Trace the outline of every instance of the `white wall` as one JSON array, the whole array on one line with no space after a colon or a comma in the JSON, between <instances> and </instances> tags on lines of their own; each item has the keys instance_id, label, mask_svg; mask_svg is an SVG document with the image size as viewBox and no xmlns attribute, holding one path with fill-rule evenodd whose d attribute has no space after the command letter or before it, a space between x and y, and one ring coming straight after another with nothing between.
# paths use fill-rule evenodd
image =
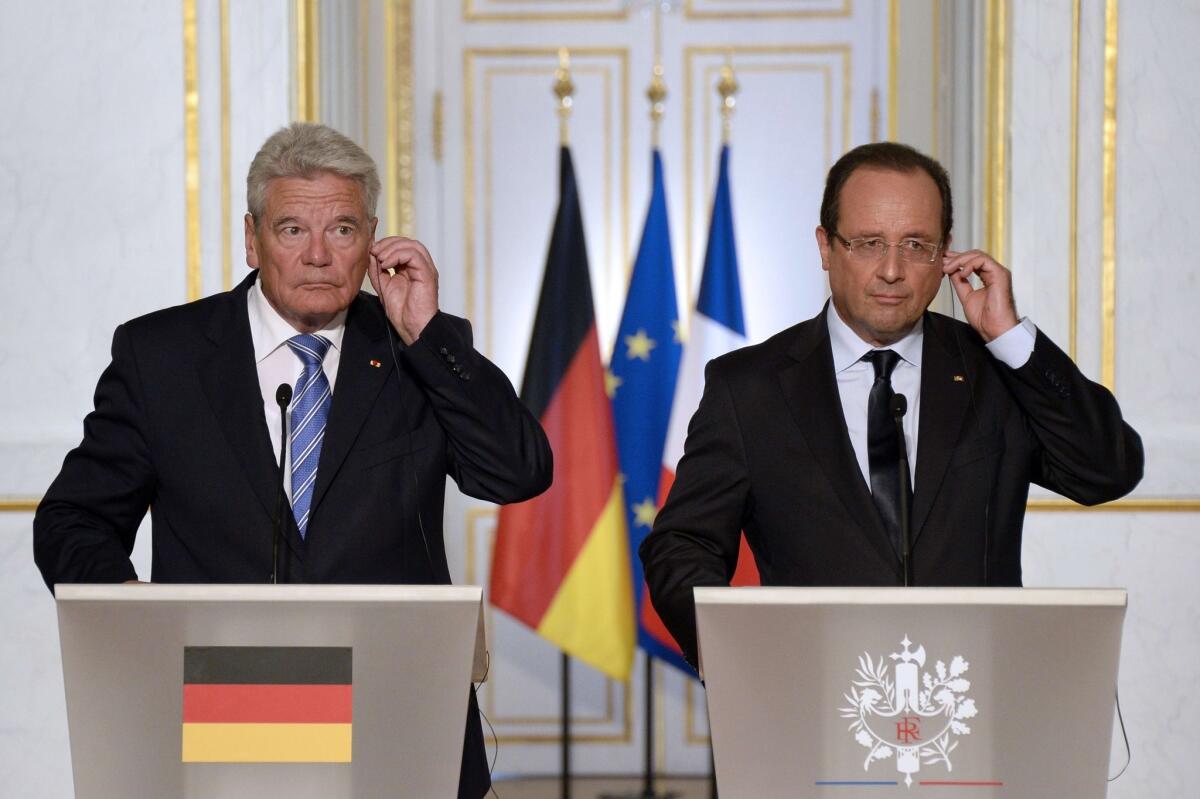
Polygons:
<instances>
[{"instance_id":1,"label":"white wall","mask_svg":"<svg viewBox=\"0 0 1200 799\"><path fill-rule=\"evenodd\" d=\"M1109 796L1136 799L1198 795L1200 786L1193 764L1196 749L1188 722L1200 714L1200 499L1200 433L1191 408L1200 391L1191 336L1200 293L1192 235L1200 168L1193 143L1200 134L1196 75L1200 73L1200 8L1188 0L1120 3L1115 34L1115 147L1110 146L1115 204L1105 213L1104 103L1106 22L1104 2L1081 2L1079 69L1072 69L1073 2L1020 0L1012 8L1011 259L1019 309L1066 349L1071 338L1070 281L1071 244L1077 242L1077 362L1092 379L1102 379L1106 350L1115 364L1115 391L1126 417L1142 435L1147 457L1146 477L1130 501L1090 512L1055 512L1036 499L1027 520L1023 562L1027 586L1124 586L1130 593L1119 688L1133 755L1129 771L1111 787ZM1102 303L1104 230L1114 230L1115 310L1107 322ZM1079 99L1078 129L1073 137L1070 96L1076 79ZM1078 224L1071 224L1070 188L1074 178L1078 187ZM1124 743L1115 737L1113 774L1124 761ZM1114 332L1110 348L1103 346L1106 325ZM1078 159L1077 176L1070 171L1073 147Z\"/></svg>"},{"instance_id":2,"label":"white wall","mask_svg":"<svg viewBox=\"0 0 1200 799\"><path fill-rule=\"evenodd\" d=\"M245 274L240 221L244 208L244 176L250 158L267 134L289 119L288 4L231 3L229 60L221 58L221 25L218 2L130 0L102 3L48 0L5 4L0 30L0 286L0 366L5 376L0 394L0 673L0 793L14 797L67 797L73 795L54 604L32 562L30 508L56 473L66 452L78 443L97 379L108 360L112 330L124 319L187 300L189 270L204 295L222 289L227 265L233 281ZM185 135L184 10L197 8L195 32L197 119L194 135ZM199 260L189 263L186 246L189 216L185 188L185 144L196 142L200 182L197 209ZM230 256L224 259L223 173L230 175ZM147 536L141 535L135 562L148 577ZM222 123L229 125L229 158L221 158ZM221 71L227 71L231 92L222 104Z\"/></svg>"}]
</instances>

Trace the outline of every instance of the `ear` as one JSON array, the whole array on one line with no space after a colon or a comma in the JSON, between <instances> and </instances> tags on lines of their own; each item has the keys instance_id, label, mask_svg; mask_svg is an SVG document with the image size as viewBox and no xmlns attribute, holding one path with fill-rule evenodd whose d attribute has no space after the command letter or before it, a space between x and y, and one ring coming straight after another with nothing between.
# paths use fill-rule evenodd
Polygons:
<instances>
[{"instance_id":1,"label":"ear","mask_svg":"<svg viewBox=\"0 0 1200 799\"><path fill-rule=\"evenodd\" d=\"M372 217L369 222L369 241L373 242L376 241L376 232L378 221L378 217Z\"/></svg>"},{"instance_id":2,"label":"ear","mask_svg":"<svg viewBox=\"0 0 1200 799\"><path fill-rule=\"evenodd\" d=\"M259 268L259 259L257 251L257 246L254 217L248 212L244 218L245 237L246 259L248 266L253 269Z\"/></svg>"},{"instance_id":3,"label":"ear","mask_svg":"<svg viewBox=\"0 0 1200 799\"><path fill-rule=\"evenodd\" d=\"M823 270L828 271L831 254L831 244L829 236L822 226L816 226L815 233L821 259Z\"/></svg>"}]
</instances>

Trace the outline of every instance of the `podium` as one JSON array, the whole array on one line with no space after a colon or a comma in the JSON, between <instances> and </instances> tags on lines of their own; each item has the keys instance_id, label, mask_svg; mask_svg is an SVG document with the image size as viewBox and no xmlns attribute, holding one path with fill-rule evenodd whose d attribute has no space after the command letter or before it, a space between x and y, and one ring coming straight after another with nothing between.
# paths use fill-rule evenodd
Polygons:
<instances>
[{"instance_id":1,"label":"podium","mask_svg":"<svg viewBox=\"0 0 1200 799\"><path fill-rule=\"evenodd\" d=\"M450 797L457 793L470 684L485 671L481 588L447 586L234 585L129 584L125 585L57 585L56 594L76 799L263 797Z\"/></svg>"},{"instance_id":2,"label":"podium","mask_svg":"<svg viewBox=\"0 0 1200 799\"><path fill-rule=\"evenodd\" d=\"M1008 589L696 588L695 595L702 677L705 681L718 791L722 797L923 797L978 799L1009 797L1091 799L1106 796L1121 634L1127 599L1125 590Z\"/></svg>"}]
</instances>

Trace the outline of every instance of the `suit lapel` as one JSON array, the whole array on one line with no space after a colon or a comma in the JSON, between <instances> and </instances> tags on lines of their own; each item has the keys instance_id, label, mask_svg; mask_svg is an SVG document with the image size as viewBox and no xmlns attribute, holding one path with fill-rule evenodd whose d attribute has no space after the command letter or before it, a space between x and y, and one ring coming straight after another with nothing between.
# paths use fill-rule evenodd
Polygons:
<instances>
[{"instance_id":1,"label":"suit lapel","mask_svg":"<svg viewBox=\"0 0 1200 799\"><path fill-rule=\"evenodd\" d=\"M781 371L780 381L788 406L814 457L813 461L824 473L842 503L884 561L899 574L898 557L884 528L854 454L847 430L835 375L826 319L823 313L801 326L791 354L795 362ZM831 312L827 303L825 313Z\"/></svg>"},{"instance_id":2,"label":"suit lapel","mask_svg":"<svg viewBox=\"0 0 1200 799\"><path fill-rule=\"evenodd\" d=\"M917 541L939 490L943 487L945 473L952 453L958 440L970 401L970 383L963 373L965 366L949 325L953 323L927 313L924 322L925 335L922 351L921 394L915 486L911 524L913 543Z\"/></svg>"},{"instance_id":3,"label":"suit lapel","mask_svg":"<svg viewBox=\"0 0 1200 799\"><path fill-rule=\"evenodd\" d=\"M261 401L261 393L255 361L247 311L247 291L257 274L253 273L225 297L222 304L210 317L206 334L213 347L200 364L199 375L202 389L228 445L233 451L267 518L273 523L281 475L271 444Z\"/></svg>"},{"instance_id":4,"label":"suit lapel","mask_svg":"<svg viewBox=\"0 0 1200 799\"><path fill-rule=\"evenodd\" d=\"M311 508L315 512L350 451L385 382L393 377L393 361L387 339L388 322L375 301L360 294L349 309L330 414L322 447Z\"/></svg>"}]
</instances>

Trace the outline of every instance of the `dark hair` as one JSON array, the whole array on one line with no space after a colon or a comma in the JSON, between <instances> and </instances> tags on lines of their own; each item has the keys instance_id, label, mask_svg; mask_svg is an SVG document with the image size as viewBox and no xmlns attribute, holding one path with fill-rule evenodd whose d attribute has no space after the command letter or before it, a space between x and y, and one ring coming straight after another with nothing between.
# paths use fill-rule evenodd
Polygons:
<instances>
[{"instance_id":1,"label":"dark hair","mask_svg":"<svg viewBox=\"0 0 1200 799\"><path fill-rule=\"evenodd\" d=\"M939 162L909 146L894 142L877 142L859 146L842 155L828 173L820 211L820 224L829 233L837 232L840 193L844 185L854 171L860 168L870 168L900 172L924 171L935 183L941 196L942 212L942 239L944 243L949 238L953 220L952 199L948 173Z\"/></svg>"}]
</instances>

